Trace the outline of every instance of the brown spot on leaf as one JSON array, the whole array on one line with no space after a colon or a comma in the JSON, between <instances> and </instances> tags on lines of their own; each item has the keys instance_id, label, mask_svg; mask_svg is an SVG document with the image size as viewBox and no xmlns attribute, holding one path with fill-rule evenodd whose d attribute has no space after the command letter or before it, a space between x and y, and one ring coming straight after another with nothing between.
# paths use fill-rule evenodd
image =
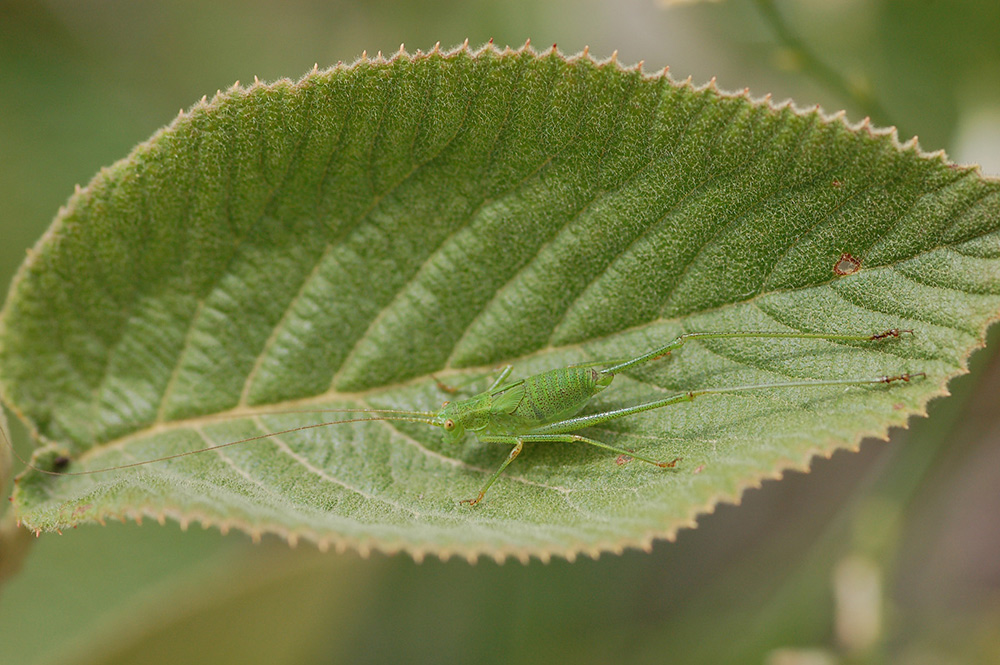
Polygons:
<instances>
[{"instance_id":1,"label":"brown spot on leaf","mask_svg":"<svg viewBox=\"0 0 1000 665\"><path fill-rule=\"evenodd\" d=\"M859 271L862 265L861 260L847 252L843 252L834 265L833 272L838 275L844 276L853 274Z\"/></svg>"}]
</instances>

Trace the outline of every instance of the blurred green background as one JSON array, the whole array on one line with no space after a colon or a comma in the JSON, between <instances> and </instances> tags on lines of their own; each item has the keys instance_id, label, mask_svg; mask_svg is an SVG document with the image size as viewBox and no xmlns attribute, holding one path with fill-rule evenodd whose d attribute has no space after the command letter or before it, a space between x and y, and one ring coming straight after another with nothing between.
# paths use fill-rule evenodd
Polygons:
<instances>
[{"instance_id":1,"label":"blurred green background","mask_svg":"<svg viewBox=\"0 0 1000 665\"><path fill-rule=\"evenodd\" d=\"M269 539L257 546L241 535L134 524L90 528L37 540L20 574L0 589L0 661L5 663L308 662L622 662L913 663L1000 662L1000 421L995 414L1000 382L999 334L974 358L972 374L953 382L954 397L931 404L930 416L886 442L866 442L859 453L843 452L746 494L740 507L725 506L653 551L543 564L413 560L404 555L319 554L307 545L295 550ZM925 150L945 149L954 161L982 163L985 173L1000 174L1000 3L995 0L732 0L696 3L643 0L468 0L359 2L285 1L168 2L0 0L0 278L5 284L71 191L197 100L239 80L290 78L368 53L471 43L532 44L573 54L587 45L598 59L617 49L624 64L644 60L649 72L670 64L673 77L703 83L716 76L719 86L848 112L849 119L896 125L903 140L917 134ZM15 441L24 453L31 447L15 423Z\"/></svg>"}]
</instances>

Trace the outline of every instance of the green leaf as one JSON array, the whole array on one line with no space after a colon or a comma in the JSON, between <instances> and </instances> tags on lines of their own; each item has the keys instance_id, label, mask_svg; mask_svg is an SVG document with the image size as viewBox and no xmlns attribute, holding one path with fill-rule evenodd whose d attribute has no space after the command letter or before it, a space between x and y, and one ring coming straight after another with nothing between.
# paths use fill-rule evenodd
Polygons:
<instances>
[{"instance_id":1,"label":"green leaf","mask_svg":"<svg viewBox=\"0 0 1000 665\"><path fill-rule=\"evenodd\" d=\"M38 662L71 665L210 663L217 665L255 663L294 664L320 661L316 655L327 651L331 643L348 643L365 615L358 603L336 602L340 599L362 596L369 584L368 575L354 567L347 576L344 564L320 553L292 552L284 547L284 551L268 550L218 556L175 572L167 578L143 588L134 596L106 611L95 626L88 626L60 644L47 644L50 654Z\"/></svg>"},{"instance_id":2,"label":"green leaf","mask_svg":"<svg viewBox=\"0 0 1000 665\"><path fill-rule=\"evenodd\" d=\"M290 81L233 88L195 106L75 194L19 272L0 321L0 378L4 397L45 445L34 464L49 468L64 454L74 472L132 463L331 419L335 414L272 413L297 409L365 407L434 410L447 398L437 381L482 391L497 364L514 363L514 378L576 362L633 357L688 331L831 331L869 335L893 328L914 329L914 335L866 343L772 340L705 340L619 378L587 406L590 413L699 388L924 372L926 379L891 386L772 389L709 397L605 424L587 434L657 459L684 458L675 469L663 470L580 444L530 444L475 509L458 502L472 497L509 451L467 435L457 446L421 423L365 422L314 428L131 469L68 478L25 472L13 498L27 527L46 531L114 516L170 518L345 547L473 556L566 556L644 545L693 524L695 516L769 478L904 423L961 372L1000 307L1000 185L886 133L824 115L623 69L616 62L488 48L360 61ZM860 260L860 269L845 270L844 252Z\"/></svg>"}]
</instances>

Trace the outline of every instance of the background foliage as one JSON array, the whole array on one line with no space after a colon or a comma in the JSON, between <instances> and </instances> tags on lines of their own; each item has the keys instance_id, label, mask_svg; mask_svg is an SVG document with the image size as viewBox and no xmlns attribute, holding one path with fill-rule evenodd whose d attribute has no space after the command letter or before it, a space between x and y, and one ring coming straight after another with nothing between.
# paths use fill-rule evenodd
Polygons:
<instances>
[{"instance_id":1,"label":"background foliage","mask_svg":"<svg viewBox=\"0 0 1000 665\"><path fill-rule=\"evenodd\" d=\"M39 540L22 575L6 586L0 599L0 643L12 662L128 662L137 652L176 661L188 650L224 662L273 648L274 661L298 662L323 653L365 662L411 656L528 662L556 657L594 663L629 655L635 661L745 659L775 658L782 648L813 648L879 662L937 654L984 660L1000 648L997 495L1000 427L989 416L1000 379L992 347L979 355L974 375L953 383L954 397L939 403L905 435L815 464L814 470L746 494L743 507L721 509L673 544L595 561L502 566L389 558L319 557L206 532L183 535L174 527L112 527ZM853 120L867 114L865 98L879 101L877 124L897 123L902 137L918 134L925 149L947 148L956 161L980 161L997 174L989 141L998 126L1000 53L989 31L999 12L994 2L890 2L787 3L778 10L815 54L844 73L850 90L870 92L849 99L800 68L807 60L788 43L776 41L754 2L737 1L665 10L637 0L624 8L620 3L388 3L379 6L293 2L272 8L260 3L172 4L155 8L140 4L6 3L0 6L0 194L0 270L7 279L71 190L172 118L173 110L238 79L294 77L313 66L354 59L361 51L471 42L558 44L569 54L588 44L599 55L617 48L623 62L645 59L649 70L670 63L675 77L719 78L720 86L822 104L829 110L846 106ZM837 611L856 596L842 591L874 572L886 591L882 608L861 628L839 623Z\"/></svg>"}]
</instances>

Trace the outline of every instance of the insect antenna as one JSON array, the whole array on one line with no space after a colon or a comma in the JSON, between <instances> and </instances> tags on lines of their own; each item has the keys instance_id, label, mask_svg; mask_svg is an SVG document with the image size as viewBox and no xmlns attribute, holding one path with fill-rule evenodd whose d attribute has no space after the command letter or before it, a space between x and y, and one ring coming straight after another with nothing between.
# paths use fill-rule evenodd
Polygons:
<instances>
[{"instance_id":1,"label":"insect antenna","mask_svg":"<svg viewBox=\"0 0 1000 665\"><path fill-rule=\"evenodd\" d=\"M237 409L225 412L205 415L198 417L203 420L221 420L239 418L251 418L257 416L267 416L293 414L338 413L354 413L385 414L429 418L433 418L437 415L433 412L410 410L367 408L316 408L310 409L243 410Z\"/></svg>"},{"instance_id":2,"label":"insect antenna","mask_svg":"<svg viewBox=\"0 0 1000 665\"><path fill-rule=\"evenodd\" d=\"M131 468L202 453L282 435L334 425L359 422L391 421L396 422L419 422L434 426L444 426L435 417L434 413L415 411L364 409L318 409L314 410L301 410L223 414L216 416L220 418L251 417L261 415L275 415L287 413L353 412L392 414L387 417L362 417L314 423L257 435L237 440L182 452L157 458L104 468L81 471L66 471L45 469L37 466L24 459L15 448L4 430L0 427L5 444L25 467L47 475L56 476L82 476ZM72 461L62 456L55 459L58 468L64 468Z\"/></svg>"}]
</instances>

